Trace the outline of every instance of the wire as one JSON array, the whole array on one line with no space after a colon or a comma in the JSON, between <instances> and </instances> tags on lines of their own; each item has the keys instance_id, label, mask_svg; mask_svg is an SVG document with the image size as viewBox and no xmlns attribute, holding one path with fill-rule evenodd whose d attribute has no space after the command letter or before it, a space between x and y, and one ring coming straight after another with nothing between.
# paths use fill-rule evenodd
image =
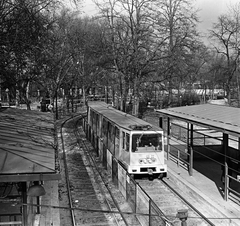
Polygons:
<instances>
[{"instance_id":1,"label":"wire","mask_svg":"<svg viewBox=\"0 0 240 226\"><path fill-rule=\"evenodd\" d=\"M117 211L106 210L98 209L93 209L89 208L85 209L85 208L74 207L70 208L65 206L49 205L43 204L23 203L22 204L22 205L29 206L44 207L48 208L63 209L69 209L81 211L86 212L92 212L107 213L120 214L133 215L146 216L159 217L163 217L157 214L141 213L128 212L122 211L121 212ZM230 217L232 218L226 217L210 217L207 219L218 220L239 220L240 218L240 217ZM203 219L200 217L194 217L188 216L188 218L193 219ZM176 217L176 215L167 215L167 217Z\"/></svg>"}]
</instances>

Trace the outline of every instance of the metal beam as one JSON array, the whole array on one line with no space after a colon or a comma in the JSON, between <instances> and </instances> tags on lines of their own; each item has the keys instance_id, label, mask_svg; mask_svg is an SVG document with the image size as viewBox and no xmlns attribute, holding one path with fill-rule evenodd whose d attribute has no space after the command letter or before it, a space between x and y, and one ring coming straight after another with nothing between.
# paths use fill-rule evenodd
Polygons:
<instances>
[{"instance_id":1,"label":"metal beam","mask_svg":"<svg viewBox=\"0 0 240 226\"><path fill-rule=\"evenodd\" d=\"M61 175L59 173L53 174L41 174L37 173L39 174L27 174L11 175L7 174L3 175L0 175L0 181L3 182L17 182L34 181L39 181L41 180L46 181L59 180L61 179Z\"/></svg>"}]
</instances>

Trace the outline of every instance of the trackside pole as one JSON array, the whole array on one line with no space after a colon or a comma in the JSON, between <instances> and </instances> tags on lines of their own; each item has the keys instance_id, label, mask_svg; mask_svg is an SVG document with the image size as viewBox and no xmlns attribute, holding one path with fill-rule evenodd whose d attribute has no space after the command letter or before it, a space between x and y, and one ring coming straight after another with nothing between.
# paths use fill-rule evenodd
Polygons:
<instances>
[{"instance_id":1,"label":"trackside pole","mask_svg":"<svg viewBox=\"0 0 240 226\"><path fill-rule=\"evenodd\" d=\"M187 226L187 221L188 213L188 209L180 209L182 210L178 210L177 216L181 221L181 226Z\"/></svg>"}]
</instances>

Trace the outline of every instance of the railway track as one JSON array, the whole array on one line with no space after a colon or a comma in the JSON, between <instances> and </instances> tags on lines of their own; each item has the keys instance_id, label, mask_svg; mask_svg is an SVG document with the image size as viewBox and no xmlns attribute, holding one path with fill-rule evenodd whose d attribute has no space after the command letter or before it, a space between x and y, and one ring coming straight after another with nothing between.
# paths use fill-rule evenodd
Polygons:
<instances>
[{"instance_id":1,"label":"railway track","mask_svg":"<svg viewBox=\"0 0 240 226\"><path fill-rule=\"evenodd\" d=\"M135 226L140 225L136 218L130 214L122 214L122 208L118 204L121 197L116 200L118 192L114 193L114 189L110 188L108 175L103 175L104 169L98 168L98 167L94 159L90 154L92 147L90 143L85 139L85 134L80 126L76 129L76 124L82 117L76 117L65 121L62 125L60 134L62 150L61 167L62 180L59 186L60 194L60 206L65 206L68 202L68 208L61 208L60 213L61 221L61 225L74 225L89 225L114 226L133 225Z\"/></svg>"},{"instance_id":2,"label":"railway track","mask_svg":"<svg viewBox=\"0 0 240 226\"><path fill-rule=\"evenodd\" d=\"M180 211L187 210L187 217L186 221L188 226L211 226L215 225L198 210L192 205L173 188L164 180L155 180L151 181L147 180L135 180L141 187L152 199L163 213L174 226L178 226L182 223L177 214Z\"/></svg>"},{"instance_id":3,"label":"railway track","mask_svg":"<svg viewBox=\"0 0 240 226\"><path fill-rule=\"evenodd\" d=\"M69 208L62 208L60 213L61 219L61 226L66 225L103 225L117 226L126 225L141 225L137 219L135 214L131 214L131 209L124 209L118 204L125 201L116 200L118 193L117 191L115 194L110 184L111 178L107 175L107 171L103 167L101 162L96 162L97 157L91 155L95 153L90 142L88 142L81 126L76 127L81 117L67 119L63 124L60 133L62 145L62 151L61 170L63 179L59 187L60 191L60 198L65 204L68 203ZM170 225L178 226L182 224L176 215L179 210L188 209L187 225L192 226L218 225L213 223L206 218L188 202L181 197L166 183L160 180L135 180L155 203L172 224ZM60 203L60 207L65 205Z\"/></svg>"}]
</instances>

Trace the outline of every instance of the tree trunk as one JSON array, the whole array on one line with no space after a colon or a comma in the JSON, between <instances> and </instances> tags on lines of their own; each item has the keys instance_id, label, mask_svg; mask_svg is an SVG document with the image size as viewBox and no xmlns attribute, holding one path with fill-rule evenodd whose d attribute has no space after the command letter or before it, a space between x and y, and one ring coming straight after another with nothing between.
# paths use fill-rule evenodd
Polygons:
<instances>
[{"instance_id":1,"label":"tree trunk","mask_svg":"<svg viewBox=\"0 0 240 226\"><path fill-rule=\"evenodd\" d=\"M29 95L30 89L30 82L28 81L26 89L26 100L27 110L31 110L31 108L30 103L31 103Z\"/></svg>"}]
</instances>

